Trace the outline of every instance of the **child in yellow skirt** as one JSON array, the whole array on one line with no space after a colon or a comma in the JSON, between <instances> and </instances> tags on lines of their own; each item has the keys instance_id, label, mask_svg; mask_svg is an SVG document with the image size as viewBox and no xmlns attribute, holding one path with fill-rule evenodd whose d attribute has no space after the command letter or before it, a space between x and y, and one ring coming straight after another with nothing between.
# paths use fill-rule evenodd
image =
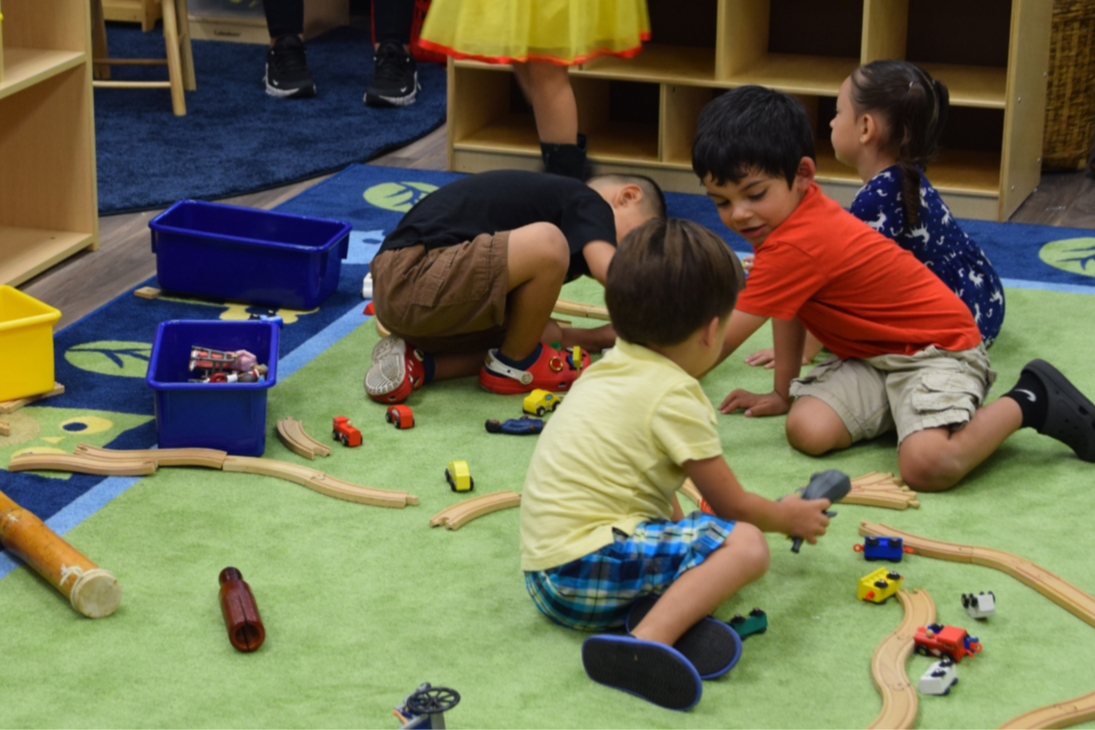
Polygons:
<instances>
[{"instance_id":1,"label":"child in yellow skirt","mask_svg":"<svg viewBox=\"0 0 1095 730\"><path fill-rule=\"evenodd\" d=\"M420 36L421 47L457 58L512 65L516 79L533 108L546 171L578 178L585 177L586 137L578 133L577 106L568 75L568 68L604 54L627 58L636 55L650 35L646 0L433 0Z\"/></svg>"}]
</instances>

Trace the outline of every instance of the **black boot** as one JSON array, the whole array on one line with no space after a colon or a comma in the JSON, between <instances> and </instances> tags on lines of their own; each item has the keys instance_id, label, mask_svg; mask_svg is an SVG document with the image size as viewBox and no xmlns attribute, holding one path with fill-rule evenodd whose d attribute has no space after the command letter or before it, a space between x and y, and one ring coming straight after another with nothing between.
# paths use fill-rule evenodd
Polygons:
<instances>
[{"instance_id":1,"label":"black boot","mask_svg":"<svg viewBox=\"0 0 1095 730\"><path fill-rule=\"evenodd\" d=\"M587 142L586 134L578 134L577 144L565 144L541 143L542 156L545 166L545 172L574 178L584 181L590 176L586 166Z\"/></svg>"}]
</instances>

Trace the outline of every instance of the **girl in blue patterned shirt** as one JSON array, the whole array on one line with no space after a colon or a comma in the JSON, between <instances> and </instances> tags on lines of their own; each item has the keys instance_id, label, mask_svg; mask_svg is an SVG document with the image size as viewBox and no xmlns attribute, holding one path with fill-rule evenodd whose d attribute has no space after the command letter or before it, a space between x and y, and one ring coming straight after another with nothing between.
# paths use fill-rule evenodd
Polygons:
<instances>
[{"instance_id":1,"label":"girl in blue patterned shirt","mask_svg":"<svg viewBox=\"0 0 1095 730\"><path fill-rule=\"evenodd\" d=\"M880 60L860 67L843 82L836 103L836 113L830 124L832 143L837 160L855 168L865 183L853 201L850 212L915 255L967 304L979 328L986 346L991 346L1002 326L1005 308L1003 286L987 256L964 232L922 170L938 151L938 141L947 118L950 97L946 86L915 65L903 60ZM772 349L758 351L746 358L747 364L773 366ZM804 355L804 363L812 361L822 347L815 337L808 335Z\"/></svg>"}]
</instances>

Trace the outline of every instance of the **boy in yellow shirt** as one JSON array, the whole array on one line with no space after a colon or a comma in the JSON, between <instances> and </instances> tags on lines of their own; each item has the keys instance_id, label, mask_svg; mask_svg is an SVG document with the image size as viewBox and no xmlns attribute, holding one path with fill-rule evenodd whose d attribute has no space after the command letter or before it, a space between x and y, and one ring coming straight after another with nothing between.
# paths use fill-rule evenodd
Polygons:
<instances>
[{"instance_id":1,"label":"boy in yellow shirt","mask_svg":"<svg viewBox=\"0 0 1095 730\"><path fill-rule=\"evenodd\" d=\"M826 531L828 500L785 499L777 503L743 490L723 458L714 409L696 379L719 359L731 311L744 278L739 263L723 241L702 226L683 220L651 220L638 227L621 242L608 270L604 296L619 339L612 351L583 374L541 435L530 464L521 503L521 559L528 589L539 610L557 623L582 630L601 631L626 625L630 634L601 634L585 640L582 660L590 678L673 709L686 710L700 700L703 679L722 675L736 662L736 642L729 626L708 617L725 599L766 573L770 557L762 530L798 535L813 543ZM674 496L687 475L719 516L697 512L685 518Z\"/></svg>"}]
</instances>

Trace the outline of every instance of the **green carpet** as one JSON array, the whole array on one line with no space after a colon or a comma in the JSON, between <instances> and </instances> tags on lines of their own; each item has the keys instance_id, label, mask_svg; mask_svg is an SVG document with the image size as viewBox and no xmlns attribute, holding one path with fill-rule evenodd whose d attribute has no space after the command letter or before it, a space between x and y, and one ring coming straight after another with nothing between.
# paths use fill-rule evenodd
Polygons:
<instances>
[{"instance_id":1,"label":"green carpet","mask_svg":"<svg viewBox=\"0 0 1095 730\"><path fill-rule=\"evenodd\" d=\"M872 651L903 617L896 600L877 606L855 600L856 581L875 567L852 550L860 519L886 523L927 537L994 547L1023 555L1094 595L1095 465L1079 462L1065 446L1026 430L1013 437L997 455L950 493L922 496L919 511L843 506L822 543L794 556L782 536L771 535L772 569L717 611L720 619L759 605L769 615L769 632L746 640L742 660L726 677L705 684L702 702L689 713L673 713L586 679L579 656L584 634L556 626L539 614L526 594L518 556L518 510L495 513L454 532L427 527L430 516L466 497L450 492L442 474L449 459L467 459L479 494L520 488L535 439L485 433L484 419L518 417L521 398L487 395L470 379L434 384L411 398L417 426L400 432L384 423L383 409L362 396L363 367L378 336L370 321L269 392L268 421L291 415L322 439L332 415L349 415L364 434L365 445L309 463L269 437L266 457L312 466L349 481L419 494L421 506L390 510L342 502L274 478L167 467L138 483L66 535L68 540L118 577L125 593L118 612L102 620L87 620L35 574L23 567L0 581L0 619L4 640L0 670L0 725L7 727L196 728L399 727L389 710L423 681L458 689L464 699L445 719L452 728L852 728L868 726L882 707L869 673ZM984 652L958 665L959 683L948 697L920 696L918 728L992 727L1033 708L1095 690L1095 629L1010 577L991 569L909 556L897 567L910 587L926 588L935 598L940 621L966 627L981 638ZM1031 357L1049 358L1087 393L1095 393L1095 296L1009 289L1007 322L991 353L1003 393ZM814 470L837 467L852 475L897 469L892 437L819 460L796 453L785 443L782 418L750 419L735 415L719 418L726 457L745 487L774 499L803 484ZM237 566L253 588L267 631L266 644L256 654L238 654L228 643L217 599L219 570ZM769 390L771 372L745 367L743 355L771 342L766 327L703 382L714 403L734 387ZM978 625L961 608L960 593L989 590L997 595L997 615ZM563 296L590 302L600 299L595 283L570 284ZM931 661L913 655L906 668L914 683Z\"/></svg>"}]
</instances>

